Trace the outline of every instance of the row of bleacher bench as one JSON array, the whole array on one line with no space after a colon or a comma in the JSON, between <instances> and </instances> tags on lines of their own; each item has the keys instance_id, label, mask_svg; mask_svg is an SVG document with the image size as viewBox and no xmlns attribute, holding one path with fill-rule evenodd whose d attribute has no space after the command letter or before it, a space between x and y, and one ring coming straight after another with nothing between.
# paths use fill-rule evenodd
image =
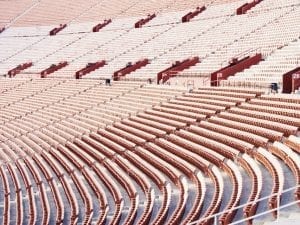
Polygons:
<instances>
[{"instance_id":1,"label":"row of bleacher bench","mask_svg":"<svg viewBox=\"0 0 300 225\"><path fill-rule=\"evenodd\" d=\"M278 83L280 88L282 81L282 75L296 68L299 57L295 50L299 48L299 34L297 24L300 15L297 0L291 0L284 2L269 0L263 1L254 8L247 14L239 16L233 16L235 9L247 1L243 0L220 4L213 4L197 18L188 24L178 23L178 15L182 16L183 12L172 12L160 14L150 26L140 29L134 29L128 25L135 21L136 17L122 18L113 20L110 28L105 29L98 33L91 33L89 24L74 21L61 35L46 37L44 31L45 27L13 27L1 34L0 45L3 50L0 54L0 75L4 75L21 64L32 62L33 66L28 68L16 76L21 77L37 77L44 70L65 61L69 65L47 76L69 78L75 76L76 72L85 68L88 64L104 60L108 64L86 75L89 78L110 78L117 71L123 68L129 62L134 63L142 59L148 59L150 63L146 66L126 75L123 79L132 80L136 79L145 80L150 79L155 80L158 73L171 66L172 62L185 60L192 57L199 57L200 62L179 74L170 82L175 82L178 77L192 76L207 77L224 66L233 58L245 58L257 53L263 54L264 61L221 82L225 86L256 86L268 89L271 83Z\"/></svg>"},{"instance_id":2,"label":"row of bleacher bench","mask_svg":"<svg viewBox=\"0 0 300 225\"><path fill-rule=\"evenodd\" d=\"M294 185L299 184L299 116L297 111L300 102L298 98L274 97L266 96L258 91L248 91L213 88L202 88L190 92L170 86L146 85L142 83L117 82L110 86L102 85L101 81L85 80L23 80L6 86L1 92L1 131L0 135L1 161L1 178L6 199L0 199L3 204L3 215L2 224L8 224L10 220L21 221L25 219L21 193L27 195L30 224L72 224L77 222L83 224L94 224L111 223L134 224L138 221L142 224L186 224L199 218L212 215L220 210L230 210L219 218L221 224L227 224L234 219L236 211L231 209L237 206L242 199L255 200L261 197L266 185L261 171L264 167L272 177L273 183L269 194L281 194L284 184L283 169L279 161L283 161L292 171ZM247 175L252 181L250 194L245 192L241 167L245 169ZM259 207L257 203L250 203L244 209L245 217L254 215ZM275 208L278 204L276 196L269 199L269 208ZM204 197L210 192L214 192L211 201ZM195 198L189 203L192 191L195 191ZM264 109L262 114L259 105L270 105ZM230 184L225 185L224 172ZM9 198L16 199L15 208ZM224 200L225 193L230 195L229 200ZM294 196L299 199L299 193L297 189ZM40 194L34 198L34 190Z\"/></svg>"}]
</instances>

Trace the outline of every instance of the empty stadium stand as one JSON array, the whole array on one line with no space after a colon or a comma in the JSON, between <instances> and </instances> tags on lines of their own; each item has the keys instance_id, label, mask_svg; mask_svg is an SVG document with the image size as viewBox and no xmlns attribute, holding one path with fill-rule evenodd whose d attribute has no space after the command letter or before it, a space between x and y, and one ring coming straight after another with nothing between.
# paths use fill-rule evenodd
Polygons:
<instances>
[{"instance_id":1,"label":"empty stadium stand","mask_svg":"<svg viewBox=\"0 0 300 225\"><path fill-rule=\"evenodd\" d=\"M300 0L254 0L185 0L146 1L142 0L108 0L38 1L0 1L0 28L0 76L0 224L60 225L67 224L113 224L140 225L155 224L182 225L242 224L255 225L297 223L300 213L300 102L299 91L300 41Z\"/></svg>"}]
</instances>

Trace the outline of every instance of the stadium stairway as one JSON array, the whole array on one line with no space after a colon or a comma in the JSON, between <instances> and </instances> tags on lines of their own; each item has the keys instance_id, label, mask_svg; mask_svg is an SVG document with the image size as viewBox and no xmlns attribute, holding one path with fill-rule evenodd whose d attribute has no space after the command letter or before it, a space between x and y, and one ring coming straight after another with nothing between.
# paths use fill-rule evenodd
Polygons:
<instances>
[{"instance_id":1,"label":"stadium stairway","mask_svg":"<svg viewBox=\"0 0 300 225\"><path fill-rule=\"evenodd\" d=\"M65 61L63 62L59 62L59 63L55 65L56 64L52 64L49 68L47 68L44 70L40 72L41 78L45 78L49 75L47 74L51 74L61 69L62 68L66 67L68 64L69 63Z\"/></svg>"},{"instance_id":2,"label":"stadium stairway","mask_svg":"<svg viewBox=\"0 0 300 225\"><path fill-rule=\"evenodd\" d=\"M14 68L8 71L8 74L10 78L15 76L20 73L21 73L21 71L26 69L32 66L33 65L32 62L27 62L29 63L25 63L21 64Z\"/></svg>"},{"instance_id":3,"label":"stadium stairway","mask_svg":"<svg viewBox=\"0 0 300 225\"><path fill-rule=\"evenodd\" d=\"M136 22L134 26L136 28L140 28L144 25L148 23L150 21L156 17L156 16L155 12L154 14L149 14L145 19L143 18Z\"/></svg>"},{"instance_id":4,"label":"stadium stairway","mask_svg":"<svg viewBox=\"0 0 300 225\"><path fill-rule=\"evenodd\" d=\"M197 16L205 10L207 8L204 6L200 7L197 7L196 10L193 11L188 13L182 17L182 22L188 22L192 19Z\"/></svg>"},{"instance_id":5,"label":"stadium stairway","mask_svg":"<svg viewBox=\"0 0 300 225\"><path fill-rule=\"evenodd\" d=\"M108 25L110 25L108 24L112 22L112 20L110 19L106 20L105 19L103 23L100 23L94 26L92 30L94 32L98 32L103 28Z\"/></svg>"},{"instance_id":6,"label":"stadium stairway","mask_svg":"<svg viewBox=\"0 0 300 225\"><path fill-rule=\"evenodd\" d=\"M236 14L239 15L247 13L247 11L251 10L254 7L262 1L263 0L253 0L252 2L248 3L246 3L240 7L236 10Z\"/></svg>"},{"instance_id":7,"label":"stadium stairway","mask_svg":"<svg viewBox=\"0 0 300 225\"><path fill-rule=\"evenodd\" d=\"M174 63L168 68L162 71L157 74L157 84L163 84L169 80L170 78L175 76L179 73L195 65L200 62L199 57L192 57L179 62L181 61L177 61Z\"/></svg>"},{"instance_id":8,"label":"stadium stairway","mask_svg":"<svg viewBox=\"0 0 300 225\"><path fill-rule=\"evenodd\" d=\"M100 68L101 67L105 66L106 65L106 61L105 60L101 60L103 61L99 61L94 63L88 63L85 68L84 68L80 70L75 73L75 78L78 79L82 78L83 76Z\"/></svg>"},{"instance_id":9,"label":"stadium stairway","mask_svg":"<svg viewBox=\"0 0 300 225\"><path fill-rule=\"evenodd\" d=\"M115 72L114 72L113 76L113 80L117 81L121 79L128 74L129 74L145 66L147 66L148 63L149 65L149 60L147 59L142 59L132 64L127 64L126 67L122 68L119 70Z\"/></svg>"},{"instance_id":10,"label":"stadium stairway","mask_svg":"<svg viewBox=\"0 0 300 225\"><path fill-rule=\"evenodd\" d=\"M50 36L54 36L55 35L67 27L67 24L62 24L58 27L56 27L52 29L49 33Z\"/></svg>"},{"instance_id":11,"label":"stadium stairway","mask_svg":"<svg viewBox=\"0 0 300 225\"><path fill-rule=\"evenodd\" d=\"M257 54L253 56L247 56L241 59L236 58L232 58L230 62L229 61L229 65L216 71L211 74L211 86L219 86L221 81L224 80L228 80L226 79L230 76L234 76L234 74L245 70L254 65L258 64L262 59L262 55L261 54Z\"/></svg>"}]
</instances>

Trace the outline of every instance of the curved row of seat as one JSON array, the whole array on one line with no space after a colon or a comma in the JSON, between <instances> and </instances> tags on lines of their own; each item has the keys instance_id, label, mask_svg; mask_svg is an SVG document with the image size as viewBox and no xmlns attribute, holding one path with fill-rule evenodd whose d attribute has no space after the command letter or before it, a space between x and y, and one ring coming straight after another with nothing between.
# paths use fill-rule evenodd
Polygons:
<instances>
[{"instance_id":1,"label":"curved row of seat","mask_svg":"<svg viewBox=\"0 0 300 225\"><path fill-rule=\"evenodd\" d=\"M7 164L2 164L1 178L5 195L3 224L7 224L7 218L15 215L19 222L25 219L22 207L22 194L28 196L28 201L30 214L29 223L54 224L76 223L117 224L185 224L226 210L219 219L221 224L228 224L234 219L240 202L246 200L250 202L261 197L265 188L261 168L265 166L274 183L270 194L281 194L284 184L283 171L279 160L283 160L293 173L295 185L299 183L298 137L297 114L298 101L291 101L287 107L275 107L277 99L266 100L278 114L273 117L270 110L265 109L264 117L255 118L255 112L260 108L257 102L268 97L256 92L235 92L224 89L198 89L188 93L170 88L134 85L133 88L127 88L105 101L86 101L92 92L102 88L101 86L84 81L89 88L74 94L72 84L60 98L55 100L50 98L48 104L37 108L40 113L46 112L58 102L62 102L44 118L34 117L27 121L34 113L18 114L2 122L0 149L4 149L0 159ZM95 125L89 126L88 120L79 120L92 109L94 113L116 101L121 110L102 126L94 117ZM255 214L259 203L249 203L243 209L246 218ZM34 95L21 98L2 107L7 109L40 94L37 91ZM247 108L247 113L241 116L246 120L229 121L236 114ZM273 210L279 203L277 196L269 198L269 207ZM244 183L247 175L251 180L251 191L246 193ZM16 208L10 206L10 197L16 200ZM134 107L126 107L127 113L120 107L127 103ZM112 88L106 87L104 91L120 89L113 84ZM38 190L39 196L37 201L33 195L34 190ZM211 224L212 219L200 222L200 224ZM269 121L277 121L277 125L272 127ZM16 174L15 167L20 172L21 179ZM204 197L212 193L211 201ZM105 96L106 92L100 92L97 96ZM300 191L296 190L295 195L298 199ZM251 123L258 119L259 123ZM241 168L247 172L242 174ZM135 98L137 104L132 103ZM225 194L230 197L224 199ZM24 182L25 188L21 189ZM16 214L11 213L16 209Z\"/></svg>"}]
</instances>

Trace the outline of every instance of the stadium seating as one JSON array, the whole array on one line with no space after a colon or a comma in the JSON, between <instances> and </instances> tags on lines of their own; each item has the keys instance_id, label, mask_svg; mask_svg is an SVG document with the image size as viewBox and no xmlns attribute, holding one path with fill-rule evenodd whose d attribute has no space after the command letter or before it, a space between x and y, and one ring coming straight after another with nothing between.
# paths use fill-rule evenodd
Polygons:
<instances>
[{"instance_id":1,"label":"stadium seating","mask_svg":"<svg viewBox=\"0 0 300 225\"><path fill-rule=\"evenodd\" d=\"M223 88L204 88L186 92L172 86L145 85L141 83L115 82L110 86L105 86L101 81L96 84L94 80L57 80L48 78L41 80L25 80L21 83L6 89L1 95L19 89L21 92L1 104L1 109L10 117L1 117L1 149L8 153L14 148L21 157L17 167L21 170L26 165L34 180L23 171L24 182L33 186L36 184L40 194L41 209L31 204L32 215L31 220L47 224L52 215L58 223L81 221L87 223L94 221L100 223L106 219L123 223L130 223L136 220L147 222L164 221L169 224L187 223L206 216L212 215L220 209L229 210L237 206L242 198L248 197L249 201L257 199L262 195L264 188L262 184L261 166L266 167L275 182L271 193L281 193L283 189L282 169L279 160L286 162L291 169L297 183L299 167L296 158L287 162L285 156L278 152L278 148L295 157L297 142L295 136L291 136L286 143L292 149L276 143L283 140L283 136L296 135L293 124L299 127L297 111L291 111L299 107L298 99L286 101L281 97L276 98L253 91L236 91ZM234 162L238 162L246 171L252 182L251 192L244 194L243 179L245 179ZM202 176L212 180L215 191L212 202L206 202L205 197L208 187ZM244 209L245 218L254 215L259 208L259 204L247 204ZM246 109L245 121L226 122L228 117ZM219 220L223 225L231 222L238 211L234 210L222 215ZM264 110L261 118L250 124L250 117L255 110ZM91 95L98 96L102 101L87 102L83 100ZM278 159L261 147L268 148L267 141L276 141L270 150ZM269 198L269 208L275 208L277 204L276 198ZM159 204L153 201L154 193L164 198ZM45 185L50 187L52 196L44 195ZM191 193L195 193L195 198L190 206L187 202ZM224 191L231 191L230 199L223 200ZM43 96L48 96L47 104L38 103ZM125 218L121 217L124 207L129 207ZM63 185L64 192L57 192L57 184ZM178 199L170 195L171 190L178 192ZM273 129L265 119L274 119ZM14 152L3 157L10 162ZM258 106L264 102L270 106L262 109ZM228 182L221 175L222 170L228 175ZM50 198L54 198L53 208L49 207ZM20 186L11 171L15 186ZM15 219L23 219L20 211ZM144 207L139 206L139 201L145 201ZM38 216L38 210L42 210L44 216ZM106 200L113 194L113 202ZM7 79L1 79L7 87ZM98 121L95 113L101 113ZM231 184L225 189L224 182ZM278 116L267 112L278 112ZM18 192L12 196L18 199ZM274 128L278 122L278 132ZM174 206L174 211L166 210ZM201 208L206 208L205 212L201 213ZM152 214L159 209L158 215ZM135 98L135 104L129 104ZM192 186L187 186L188 179ZM74 88L80 84L81 89ZM103 193L102 184L106 187ZM108 112L116 113L109 116ZM27 157L32 155L32 160ZM151 183L152 179L156 188ZM257 164L256 160L263 164ZM95 211L96 207L101 211ZM110 212L114 212L110 218Z\"/></svg>"},{"instance_id":2,"label":"stadium seating","mask_svg":"<svg viewBox=\"0 0 300 225\"><path fill-rule=\"evenodd\" d=\"M276 1L218 0L118 1L114 0L38 1L19 0L0 2L0 8L4 13L0 15L0 28L5 27L0 35L0 224L41 224L45 225L80 224L178 224L225 225L241 220L243 224L262 224L268 220L276 219L291 212L299 214L300 186L300 99L298 95L272 94L268 93L271 83L277 83L281 92L283 75L299 66L299 23L300 7L299 0ZM258 57L258 61L249 64L247 60ZM269 216L255 217L267 211ZM283 209L277 207L289 204L289 208ZM218 80L222 71L225 76Z\"/></svg>"},{"instance_id":3,"label":"stadium seating","mask_svg":"<svg viewBox=\"0 0 300 225\"><path fill-rule=\"evenodd\" d=\"M76 72L88 64L104 59L108 65L87 75L87 78L109 78L117 71L123 67L129 62L135 62L143 58L149 59L150 64L138 70L127 75L124 79L128 80L146 80L150 78L155 81L157 74L167 68L175 61L181 61L190 57L198 56L201 62L178 74L186 76L195 75L207 77L213 72L227 65L232 58L243 58L252 54L261 53L265 61L233 76L220 84L228 86L255 86L263 88L268 88L270 84L276 82L281 86L281 75L297 66L298 56L284 50L293 49L299 41L292 42L298 38L296 19L299 14L296 2L291 0L282 5L276 1L272 7L263 1L246 14L239 16L233 15L237 7L242 5L246 1L234 1L230 3L215 4L209 5L205 11L192 19L190 23L184 24L180 23L180 19L185 13L178 10L160 13L140 29L134 29L135 17L124 16L115 18L111 15L112 22L93 35L92 28L98 23L84 22L83 18L76 22L72 21L68 26L54 37L45 36L52 28L48 25L37 27L11 27L1 34L4 40L6 50L2 58L0 68L1 74L5 74L18 65L32 60L34 65L20 74L20 77L34 77L43 70L54 64L64 61L69 62L69 66L51 75L57 77L74 77ZM281 64L287 64L279 68L286 68L274 71L276 79L269 78L262 83L262 69L267 76L270 70L264 68L267 64L273 68L277 64L276 57L277 53ZM45 7L46 2L35 7L29 16L33 16L41 8ZM254 69L260 77L256 78L249 78L243 73L255 74ZM21 40L19 46L10 46L17 39ZM84 5L95 4L100 7L100 3L89 2ZM286 54L291 54L288 61L284 58ZM61 8L64 3L52 6ZM74 12L76 12L78 6L74 3ZM95 11L96 7L91 10L90 15ZM195 4L191 1L186 6ZM47 21L39 20L43 24ZM284 35L288 29L288 35ZM21 24L21 19L27 16L19 18Z\"/></svg>"}]
</instances>

